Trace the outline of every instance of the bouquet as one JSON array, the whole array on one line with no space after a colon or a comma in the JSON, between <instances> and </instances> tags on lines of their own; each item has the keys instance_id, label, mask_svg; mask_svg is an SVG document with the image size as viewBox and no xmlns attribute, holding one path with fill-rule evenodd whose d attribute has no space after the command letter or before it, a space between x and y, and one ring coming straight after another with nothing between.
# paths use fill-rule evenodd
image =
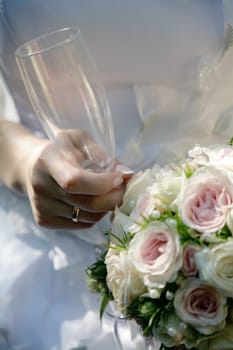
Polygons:
<instances>
[{"instance_id":1,"label":"bouquet","mask_svg":"<svg viewBox=\"0 0 233 350\"><path fill-rule=\"evenodd\" d=\"M233 349L233 148L230 144L222 146L201 147L197 145L188 151L186 159L163 167L156 165L152 168L135 174L129 182L121 206L116 208L108 232L109 242L104 253L86 270L89 289L103 296L100 311L101 317L108 302L113 300L118 311L127 319L132 319L137 322L144 336L157 339L161 344L161 349L168 349L175 346L183 345L186 349L211 350Z\"/></svg>"}]
</instances>

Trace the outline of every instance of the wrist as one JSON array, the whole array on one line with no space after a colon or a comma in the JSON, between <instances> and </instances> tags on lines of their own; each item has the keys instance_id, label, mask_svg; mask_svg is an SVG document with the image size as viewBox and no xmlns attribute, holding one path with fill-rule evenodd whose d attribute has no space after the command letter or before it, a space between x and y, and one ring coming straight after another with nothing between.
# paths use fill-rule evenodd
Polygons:
<instances>
[{"instance_id":1,"label":"wrist","mask_svg":"<svg viewBox=\"0 0 233 350\"><path fill-rule=\"evenodd\" d=\"M19 165L15 167L15 171L13 173L13 181L11 187L16 190L27 195L28 193L29 186L31 182L31 175L33 167L40 154L49 141L47 139L43 139L30 135L23 137L21 141L21 146L20 148L21 154L18 155L18 163Z\"/></svg>"},{"instance_id":2,"label":"wrist","mask_svg":"<svg viewBox=\"0 0 233 350\"><path fill-rule=\"evenodd\" d=\"M29 169L31 165L32 160L43 146L49 141L49 140L40 138L31 133L28 129L19 124L3 120L0 123L0 182L10 188L17 191L26 193L26 183L28 175Z\"/></svg>"}]
</instances>

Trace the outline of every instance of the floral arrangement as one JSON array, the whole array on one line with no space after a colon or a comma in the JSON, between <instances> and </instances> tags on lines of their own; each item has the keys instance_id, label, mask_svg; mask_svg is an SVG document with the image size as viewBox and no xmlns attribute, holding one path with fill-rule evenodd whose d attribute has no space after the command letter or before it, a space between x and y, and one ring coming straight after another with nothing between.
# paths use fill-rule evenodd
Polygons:
<instances>
[{"instance_id":1,"label":"floral arrangement","mask_svg":"<svg viewBox=\"0 0 233 350\"><path fill-rule=\"evenodd\" d=\"M101 317L109 300L114 300L118 311L126 318L136 320L140 327L144 336L154 338L161 342L161 349L166 349L183 344L186 349L211 350L220 350L233 349L233 148L230 144L225 146L202 147L198 145L188 151L186 160L162 167L157 166L135 174L129 182L121 206L115 209L110 229L107 233L109 237L109 243L104 254L99 257L95 263L86 270L89 289L103 296L100 311Z\"/></svg>"}]
</instances>

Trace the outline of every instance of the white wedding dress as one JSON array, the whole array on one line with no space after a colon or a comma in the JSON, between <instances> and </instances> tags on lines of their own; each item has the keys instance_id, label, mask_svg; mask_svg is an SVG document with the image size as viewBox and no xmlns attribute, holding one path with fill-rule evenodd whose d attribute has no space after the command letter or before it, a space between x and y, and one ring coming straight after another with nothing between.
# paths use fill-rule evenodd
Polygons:
<instances>
[{"instance_id":1,"label":"white wedding dress","mask_svg":"<svg viewBox=\"0 0 233 350\"><path fill-rule=\"evenodd\" d=\"M95 58L106 88L114 120L118 157L129 166L136 170L152 165L155 161L163 163L183 157L186 149L196 143L205 144L227 142L233 133L233 57L230 46L232 36L228 35L227 49L225 53L224 27L229 30L233 14L232 0L143 0L100 0L96 1L46 0L7 0L0 7L5 12L0 21L0 46L2 71L8 87L0 85L0 117L20 121L35 132L42 132L22 89L13 57L15 47L36 36L59 27L80 26ZM10 349L19 350L67 350L73 348L91 350L117 349L114 339L113 330L114 319L105 315L102 326L99 320L99 298L88 291L85 280L85 268L95 260L95 248L103 242L102 230L109 224L107 218L88 232L72 232L47 230L35 225L28 200L1 186L0 191L0 327L1 331L0 350ZM125 350L135 349L142 350L146 347L138 332L138 328L120 321L119 332ZM14 100L13 104L9 90Z\"/></svg>"}]
</instances>

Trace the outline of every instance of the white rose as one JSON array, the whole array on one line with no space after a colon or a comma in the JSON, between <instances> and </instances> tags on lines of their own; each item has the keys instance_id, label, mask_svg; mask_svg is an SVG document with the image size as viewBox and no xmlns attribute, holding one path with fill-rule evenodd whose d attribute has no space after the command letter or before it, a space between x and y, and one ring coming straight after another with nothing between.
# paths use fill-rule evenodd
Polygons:
<instances>
[{"instance_id":1,"label":"white rose","mask_svg":"<svg viewBox=\"0 0 233 350\"><path fill-rule=\"evenodd\" d=\"M123 202L121 206L120 205L120 210L124 213L128 215L132 212L133 208L135 207L138 196L142 193L146 193L148 189L155 181L155 175L157 167L152 168L154 169L148 169L142 172L136 173L129 181L123 198Z\"/></svg>"},{"instance_id":2,"label":"white rose","mask_svg":"<svg viewBox=\"0 0 233 350\"><path fill-rule=\"evenodd\" d=\"M198 170L189 178L181 191L178 199L179 213L181 218L186 225L202 233L212 233L217 231L225 225L226 221L227 213L232 206L233 200L233 183L227 171L218 169L213 167L205 167Z\"/></svg>"},{"instance_id":3,"label":"white rose","mask_svg":"<svg viewBox=\"0 0 233 350\"><path fill-rule=\"evenodd\" d=\"M230 210L229 211L229 212L227 216L226 221L227 226L232 234L233 236L233 209L232 209Z\"/></svg>"},{"instance_id":4,"label":"white rose","mask_svg":"<svg viewBox=\"0 0 233 350\"><path fill-rule=\"evenodd\" d=\"M181 168L178 168L176 172L175 168L174 170L169 167L165 167L157 174L156 178L157 182L153 185L151 187L150 192L153 196L161 201L161 205L167 206L165 207L172 206L173 201L175 201L180 190L183 185L184 181L186 177L184 171L181 170Z\"/></svg>"},{"instance_id":5,"label":"white rose","mask_svg":"<svg viewBox=\"0 0 233 350\"><path fill-rule=\"evenodd\" d=\"M213 146L210 148L209 148L207 153L209 158L209 164L218 167L222 167L230 170L233 171L233 148L232 146L222 145L216 145L218 146Z\"/></svg>"},{"instance_id":6,"label":"white rose","mask_svg":"<svg viewBox=\"0 0 233 350\"><path fill-rule=\"evenodd\" d=\"M233 239L229 239L225 242L217 245L212 248L206 248L196 253L195 257L196 261L199 271L201 279L207 282L211 285L215 287L222 292L225 296L233 298Z\"/></svg>"},{"instance_id":7,"label":"white rose","mask_svg":"<svg viewBox=\"0 0 233 350\"><path fill-rule=\"evenodd\" d=\"M135 233L140 229L140 227L137 223L136 224L134 219L123 213L116 207L113 217L112 222L111 230L114 234L115 235L119 237L122 237L123 234L128 232ZM114 243L115 240L112 236L111 241L113 241Z\"/></svg>"},{"instance_id":8,"label":"white rose","mask_svg":"<svg viewBox=\"0 0 233 350\"><path fill-rule=\"evenodd\" d=\"M196 329L202 334L208 335L212 334L216 331L223 328L225 324L225 319L227 315L226 298L220 294L218 290L211 286L203 282L198 279L190 278L185 280L181 286L176 292L174 300L174 306L177 314L179 318Z\"/></svg>"},{"instance_id":9,"label":"white rose","mask_svg":"<svg viewBox=\"0 0 233 350\"><path fill-rule=\"evenodd\" d=\"M107 284L110 290L117 305L118 311L123 311L125 306L129 305L133 302L135 298L142 294L145 290L143 282L134 267L130 262L128 258L128 252L125 250L119 250L110 248L107 253L105 260L106 265L107 269Z\"/></svg>"},{"instance_id":10,"label":"white rose","mask_svg":"<svg viewBox=\"0 0 233 350\"><path fill-rule=\"evenodd\" d=\"M145 220L145 218L149 218L153 213L155 208L156 202L154 198L148 193L141 193L138 198L135 207L130 215L131 221L132 219L135 223L142 224Z\"/></svg>"},{"instance_id":11,"label":"white rose","mask_svg":"<svg viewBox=\"0 0 233 350\"><path fill-rule=\"evenodd\" d=\"M158 298L160 295L167 282L171 282L175 280L178 271L182 263L182 248L180 244L178 234L164 223L158 222L151 222L145 229L137 233L131 241L129 245L129 258L143 280L148 289L149 294L153 298Z\"/></svg>"}]
</instances>

